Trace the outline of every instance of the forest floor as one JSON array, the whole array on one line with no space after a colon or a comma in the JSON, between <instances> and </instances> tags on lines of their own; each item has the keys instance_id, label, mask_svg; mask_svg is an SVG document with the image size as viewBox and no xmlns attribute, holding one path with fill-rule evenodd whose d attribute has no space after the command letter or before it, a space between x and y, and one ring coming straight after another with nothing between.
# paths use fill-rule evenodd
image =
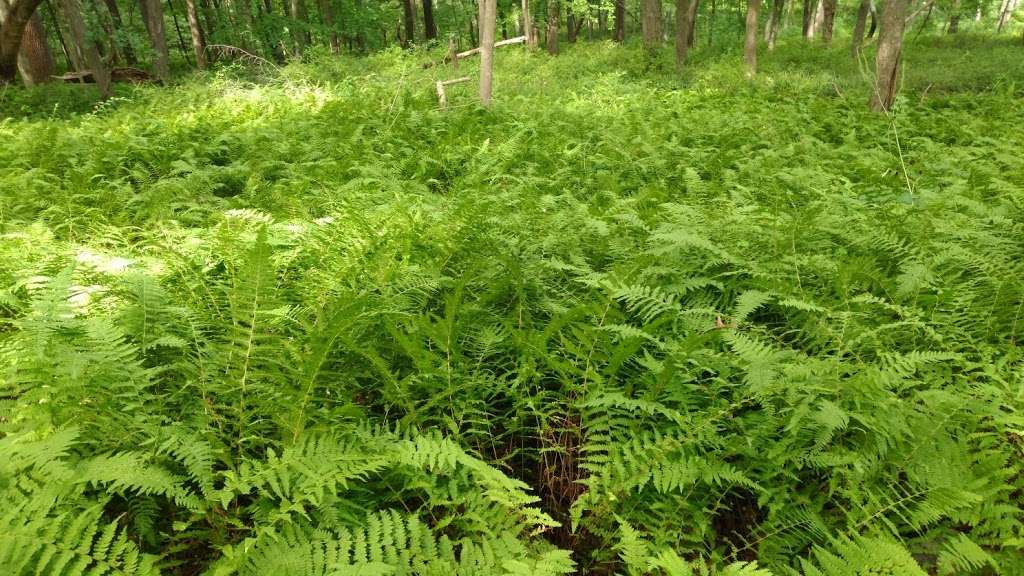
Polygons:
<instances>
[{"instance_id":1,"label":"forest floor","mask_svg":"<svg viewBox=\"0 0 1024 576\"><path fill-rule=\"evenodd\" d=\"M842 41L830 49L791 41L761 56L758 78L746 80L735 52L695 51L682 79L672 71L670 49L645 60L638 47L580 42L556 57L503 47L496 56L494 106L480 109L472 82L448 87L449 108L439 110L434 82L475 73L475 65L423 67L433 54L389 52L360 59L313 55L307 62L255 70L227 64L168 88L123 85L100 106L87 86L0 91L0 273L0 434L53 431L77 424L76 449L53 456L88 468L89 458L120 452L191 479L178 487L201 501L194 509L146 484L99 477L61 501L115 521L170 575L226 566L241 573L275 559L265 535L291 521L296 526L350 526L355 511L400 510L453 537L479 538L497 525L525 543L506 573L563 573L566 560L549 547L567 549L581 572L640 574L683 558L718 563L753 560L779 574L803 557L829 573L828 550L869 565L869 550L949 573L967 573L987 563L1016 574L1024 548L1021 357L1024 256L1024 60L1018 39L908 37L903 90L891 116L867 111L870 65L850 58ZM540 498L531 516L514 485L487 479L476 491L409 478L411 455L389 476L367 468L333 485L346 504L327 514L320 487L293 499L244 478L246 471L320 444L299 440L357 422L443 437L466 452L451 460L478 458ZM210 454L207 476L166 442L171 429ZM421 467L437 476L445 459Z\"/></svg>"}]
</instances>

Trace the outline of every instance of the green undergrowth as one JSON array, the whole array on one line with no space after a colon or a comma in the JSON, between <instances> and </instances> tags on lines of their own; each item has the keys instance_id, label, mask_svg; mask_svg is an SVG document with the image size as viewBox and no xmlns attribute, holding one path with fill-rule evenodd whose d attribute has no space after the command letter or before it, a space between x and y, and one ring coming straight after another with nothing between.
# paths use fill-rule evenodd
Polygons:
<instances>
[{"instance_id":1,"label":"green undergrowth","mask_svg":"<svg viewBox=\"0 0 1024 576\"><path fill-rule=\"evenodd\" d=\"M493 108L479 109L472 82L449 87L449 110L438 109L433 82L475 72L472 61L458 69L422 66L438 54L389 52L361 59L314 55L306 62L254 70L226 65L168 88L121 87L115 100L84 112L82 87L4 92L2 110L31 112L0 122L0 559L10 574L643 574L804 575L1023 574L1024 425L1021 350L1024 255L1024 114L1019 85L1023 63L1011 42L968 37L961 46L924 36L908 45L905 89L891 117L866 111L868 78L842 45L816 51L795 40L762 57L760 77L745 81L735 55L698 51L682 79L673 74L669 51L644 59L638 47L580 43L556 58L507 48L499 53Z\"/></svg>"}]
</instances>

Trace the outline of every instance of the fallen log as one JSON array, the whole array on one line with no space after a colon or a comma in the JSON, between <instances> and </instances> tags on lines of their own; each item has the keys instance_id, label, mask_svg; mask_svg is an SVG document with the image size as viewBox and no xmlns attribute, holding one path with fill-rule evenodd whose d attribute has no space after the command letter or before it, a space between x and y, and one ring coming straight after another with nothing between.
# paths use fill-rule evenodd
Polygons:
<instances>
[{"instance_id":1,"label":"fallen log","mask_svg":"<svg viewBox=\"0 0 1024 576\"><path fill-rule=\"evenodd\" d=\"M136 82L143 82L150 81L151 77L148 72L136 68L124 67L120 67L111 69L111 80L121 82L127 81ZM69 72L62 75L55 75L51 77L64 82L83 83L94 83L95 79L92 70L80 70L82 71Z\"/></svg>"}]
</instances>

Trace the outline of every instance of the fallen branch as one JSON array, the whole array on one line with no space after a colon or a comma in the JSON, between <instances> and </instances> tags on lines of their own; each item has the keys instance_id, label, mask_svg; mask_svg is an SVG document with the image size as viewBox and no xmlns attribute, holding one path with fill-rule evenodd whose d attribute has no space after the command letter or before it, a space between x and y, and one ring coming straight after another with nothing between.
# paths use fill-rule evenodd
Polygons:
<instances>
[{"instance_id":1,"label":"fallen branch","mask_svg":"<svg viewBox=\"0 0 1024 576\"><path fill-rule=\"evenodd\" d=\"M507 45L522 43L526 42L526 35L495 42L494 46L495 48ZM480 53L480 48L478 47L456 54L456 59L462 59Z\"/></svg>"},{"instance_id":2,"label":"fallen branch","mask_svg":"<svg viewBox=\"0 0 1024 576\"><path fill-rule=\"evenodd\" d=\"M480 50L479 47L457 53L450 53L443 58L440 62L430 62L423 64L423 68L429 68L441 64L446 64L453 61L457 64L458 60L478 54ZM494 44L495 48L508 45L526 43L526 36L520 36L506 40L499 41Z\"/></svg>"},{"instance_id":3,"label":"fallen branch","mask_svg":"<svg viewBox=\"0 0 1024 576\"><path fill-rule=\"evenodd\" d=\"M443 109L447 107L447 98L445 88L446 86L469 81L471 77L462 77L445 81L436 81L436 89L440 107Z\"/></svg>"}]
</instances>

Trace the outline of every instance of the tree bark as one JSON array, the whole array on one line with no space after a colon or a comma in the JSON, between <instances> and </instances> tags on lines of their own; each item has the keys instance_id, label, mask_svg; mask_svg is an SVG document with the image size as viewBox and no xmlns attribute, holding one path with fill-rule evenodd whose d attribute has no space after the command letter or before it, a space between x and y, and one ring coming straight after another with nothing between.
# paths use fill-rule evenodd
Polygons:
<instances>
[{"instance_id":1,"label":"tree bark","mask_svg":"<svg viewBox=\"0 0 1024 576\"><path fill-rule=\"evenodd\" d=\"M867 19L870 9L871 0L861 0L856 19L851 41L851 55L854 59L858 57L864 38Z\"/></svg>"},{"instance_id":2,"label":"tree bark","mask_svg":"<svg viewBox=\"0 0 1024 576\"><path fill-rule=\"evenodd\" d=\"M415 42L415 15L412 0L403 0L402 4L403 10L404 38L402 42L403 46L408 46Z\"/></svg>"},{"instance_id":3,"label":"tree bark","mask_svg":"<svg viewBox=\"0 0 1024 576\"><path fill-rule=\"evenodd\" d=\"M187 19L190 31L193 49L197 67L201 70L207 68L207 61L205 51L205 40L203 32L199 22L196 0L185 0Z\"/></svg>"},{"instance_id":4,"label":"tree bark","mask_svg":"<svg viewBox=\"0 0 1024 576\"><path fill-rule=\"evenodd\" d=\"M479 93L481 104L486 107L490 105L492 94L494 49L496 29L496 15L497 11L496 0L480 0L480 54L481 58L480 71L480 86Z\"/></svg>"},{"instance_id":5,"label":"tree bark","mask_svg":"<svg viewBox=\"0 0 1024 576\"><path fill-rule=\"evenodd\" d=\"M437 39L437 29L433 14L433 0L422 0L424 20L424 33L427 40Z\"/></svg>"},{"instance_id":6,"label":"tree bark","mask_svg":"<svg viewBox=\"0 0 1024 576\"><path fill-rule=\"evenodd\" d=\"M614 9L614 40L621 43L625 41L625 18L626 14L625 5L626 0L615 0Z\"/></svg>"},{"instance_id":7,"label":"tree bark","mask_svg":"<svg viewBox=\"0 0 1024 576\"><path fill-rule=\"evenodd\" d=\"M162 83L167 83L170 77L169 58L165 35L163 11L159 0L139 0L140 9L154 54L153 66L155 75Z\"/></svg>"},{"instance_id":8,"label":"tree bark","mask_svg":"<svg viewBox=\"0 0 1024 576\"><path fill-rule=\"evenodd\" d=\"M821 36L823 43L830 44L833 36L833 32L834 20L837 7L837 0L822 0L822 11Z\"/></svg>"},{"instance_id":9,"label":"tree bark","mask_svg":"<svg viewBox=\"0 0 1024 576\"><path fill-rule=\"evenodd\" d=\"M25 29L35 11L40 4L42 0L13 0L4 11L4 16L0 25L0 84L14 83L18 70L18 58Z\"/></svg>"},{"instance_id":10,"label":"tree bark","mask_svg":"<svg viewBox=\"0 0 1024 576\"><path fill-rule=\"evenodd\" d=\"M661 28L661 21L662 11L661 0L642 0L642 33L644 45L650 49L660 44L662 35Z\"/></svg>"},{"instance_id":11,"label":"tree bark","mask_svg":"<svg viewBox=\"0 0 1024 576\"><path fill-rule=\"evenodd\" d=\"M869 39L873 38L876 32L877 28L878 21L877 12L872 3L870 10L870 17L871 19L869 29L866 36Z\"/></svg>"},{"instance_id":12,"label":"tree bark","mask_svg":"<svg viewBox=\"0 0 1024 576\"><path fill-rule=\"evenodd\" d=\"M293 22L294 32L293 30L294 56L301 57L308 43L308 39L305 31L305 27L308 21L308 17L305 0L290 0L289 5L290 15Z\"/></svg>"},{"instance_id":13,"label":"tree bark","mask_svg":"<svg viewBox=\"0 0 1024 576\"><path fill-rule=\"evenodd\" d=\"M546 41L547 50L549 54L554 55L558 54L558 40L559 18L559 0L548 0L547 36Z\"/></svg>"},{"instance_id":14,"label":"tree bark","mask_svg":"<svg viewBox=\"0 0 1024 576\"><path fill-rule=\"evenodd\" d=\"M328 32L328 40L333 54L339 54L341 50L341 45L339 35L336 26L334 8L331 0L319 0L319 4L323 23Z\"/></svg>"},{"instance_id":15,"label":"tree bark","mask_svg":"<svg viewBox=\"0 0 1024 576\"><path fill-rule=\"evenodd\" d=\"M109 72L106 68L94 43L89 40L79 0L63 0L64 11L73 42L83 59L89 67L93 77L102 97L107 99L111 94L111 85Z\"/></svg>"},{"instance_id":16,"label":"tree bark","mask_svg":"<svg viewBox=\"0 0 1024 576\"><path fill-rule=\"evenodd\" d=\"M960 14L960 9L961 0L954 0L952 5L948 22L947 31L948 34L954 34L958 33Z\"/></svg>"},{"instance_id":17,"label":"tree bark","mask_svg":"<svg viewBox=\"0 0 1024 576\"><path fill-rule=\"evenodd\" d=\"M18 59L18 65L23 82L27 87L50 82L55 70L55 63L46 38L46 32L39 14L35 13L27 24L23 33L21 46Z\"/></svg>"},{"instance_id":18,"label":"tree bark","mask_svg":"<svg viewBox=\"0 0 1024 576\"><path fill-rule=\"evenodd\" d=\"M530 4L529 0L522 0L523 29L523 33L526 37L526 44L528 49L534 49L538 43L534 31L534 27L530 10Z\"/></svg>"},{"instance_id":19,"label":"tree bark","mask_svg":"<svg viewBox=\"0 0 1024 576\"><path fill-rule=\"evenodd\" d=\"M760 0L747 0L746 25L746 32L744 50L744 58L748 77L753 77L757 71L757 44L758 22L758 16Z\"/></svg>"},{"instance_id":20,"label":"tree bark","mask_svg":"<svg viewBox=\"0 0 1024 576\"><path fill-rule=\"evenodd\" d=\"M677 0L676 13L676 64L678 71L684 68L689 49L692 45L692 37L694 21L699 0Z\"/></svg>"},{"instance_id":21,"label":"tree bark","mask_svg":"<svg viewBox=\"0 0 1024 576\"><path fill-rule=\"evenodd\" d=\"M105 4L110 15L113 25L113 29L119 32L125 29L124 23L118 6L116 0L105 0ZM114 45L119 45L119 49L123 52L126 62L130 65L135 65L137 61L133 50L131 44L127 42L121 43L116 41L114 35L111 33L111 43Z\"/></svg>"},{"instance_id":22,"label":"tree bark","mask_svg":"<svg viewBox=\"0 0 1024 576\"><path fill-rule=\"evenodd\" d=\"M1008 24L1013 13L1017 9L1018 0L1005 0L1005 1L999 15L997 27L997 33L1001 33L1007 24Z\"/></svg>"},{"instance_id":23,"label":"tree bark","mask_svg":"<svg viewBox=\"0 0 1024 576\"><path fill-rule=\"evenodd\" d=\"M882 9L878 47L876 58L876 75L874 89L869 102L871 109L877 111L887 111L891 109L898 88L903 36L905 24L906 0L887 0Z\"/></svg>"},{"instance_id":24,"label":"tree bark","mask_svg":"<svg viewBox=\"0 0 1024 576\"><path fill-rule=\"evenodd\" d=\"M772 12L767 30L767 46L769 51L774 50L782 18L785 5L785 0L774 0L772 10Z\"/></svg>"},{"instance_id":25,"label":"tree bark","mask_svg":"<svg viewBox=\"0 0 1024 576\"><path fill-rule=\"evenodd\" d=\"M803 0L802 21L802 35L805 39L810 37L813 18L813 12L814 4L813 0Z\"/></svg>"},{"instance_id":26,"label":"tree bark","mask_svg":"<svg viewBox=\"0 0 1024 576\"><path fill-rule=\"evenodd\" d=\"M575 14L573 12L571 3L566 5L567 42L571 43L575 43L577 39L577 31Z\"/></svg>"}]
</instances>

